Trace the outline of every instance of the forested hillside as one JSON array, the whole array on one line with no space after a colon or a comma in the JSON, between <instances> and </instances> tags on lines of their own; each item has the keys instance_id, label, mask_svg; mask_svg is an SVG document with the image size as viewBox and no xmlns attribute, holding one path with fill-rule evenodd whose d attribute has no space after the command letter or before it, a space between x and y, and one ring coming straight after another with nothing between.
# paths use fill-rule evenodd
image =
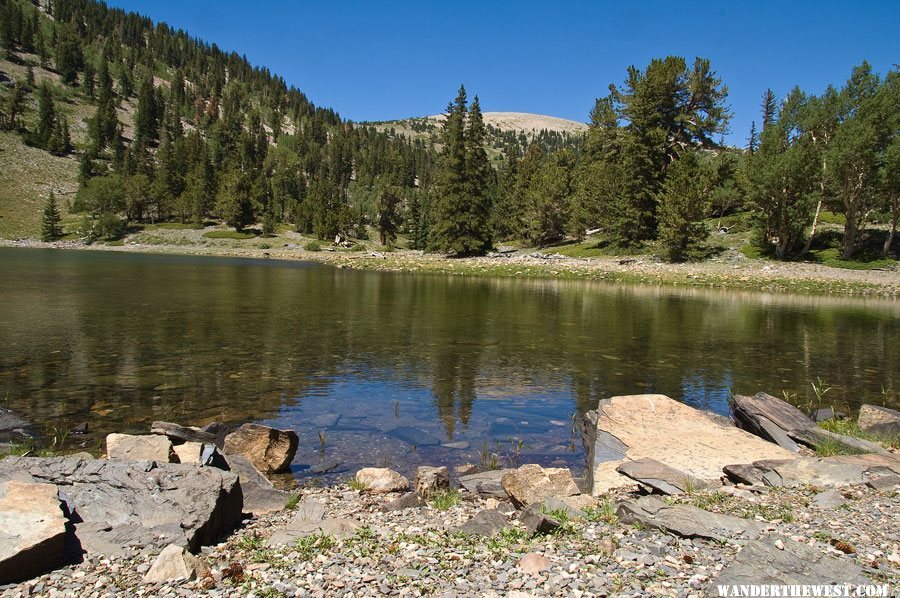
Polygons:
<instances>
[{"instance_id":1,"label":"forested hillside","mask_svg":"<svg viewBox=\"0 0 900 598\"><path fill-rule=\"evenodd\" d=\"M442 116L372 124L348 122L331 109L316 106L280 77L238 55L151 20L88 0L0 0L0 160L3 188L0 192L0 231L5 236L38 236L50 241L60 236L110 242L149 222L196 227L220 221L239 232L248 227L265 236L289 228L320 239L377 237L381 244L465 255L485 253L500 242L539 247L569 243L569 254L652 252L673 261L702 259L722 249L710 240L710 231L744 231L744 253L783 259L809 258L872 263L897 252L893 239L900 211L900 73L896 68L881 76L865 63L852 70L846 82L817 96L795 89L782 99L765 90L758 122L748 134L746 148L723 147L721 140L731 121L726 86L707 59L660 58L643 68L629 67L621 84L596 81L597 90L610 90L592 107L587 133L549 128L529 131L492 125L463 88Z\"/></svg>"}]
</instances>

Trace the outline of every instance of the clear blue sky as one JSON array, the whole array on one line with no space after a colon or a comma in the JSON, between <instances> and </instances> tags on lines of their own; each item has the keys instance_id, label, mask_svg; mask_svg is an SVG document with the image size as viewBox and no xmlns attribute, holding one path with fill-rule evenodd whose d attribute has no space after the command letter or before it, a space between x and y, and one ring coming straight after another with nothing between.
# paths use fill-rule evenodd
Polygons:
<instances>
[{"instance_id":1,"label":"clear blue sky","mask_svg":"<svg viewBox=\"0 0 900 598\"><path fill-rule=\"evenodd\" d=\"M248 57L252 64L264 65L303 91L316 103L336 109L343 117L355 120L382 120L439 113L454 96L459 83L481 98L483 110L532 112L585 121L596 97L605 94L609 83L621 83L628 65L644 67L651 58L672 55L707 57L729 88L729 103L735 115L726 142L743 145L751 120L757 120L760 95L769 86L781 97L795 85L818 94L830 83L840 86L855 65L866 59L882 74L900 60L900 0L858 1L756 1L682 2L466 1L457 2L361 0L357 1L111 0L109 4L141 13Z\"/></svg>"}]
</instances>

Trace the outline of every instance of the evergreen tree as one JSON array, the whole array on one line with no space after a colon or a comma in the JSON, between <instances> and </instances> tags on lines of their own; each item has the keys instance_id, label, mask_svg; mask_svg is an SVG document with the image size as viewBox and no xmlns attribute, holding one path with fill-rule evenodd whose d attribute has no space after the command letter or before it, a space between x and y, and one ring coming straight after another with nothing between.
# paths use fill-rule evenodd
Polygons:
<instances>
[{"instance_id":1,"label":"evergreen tree","mask_svg":"<svg viewBox=\"0 0 900 598\"><path fill-rule=\"evenodd\" d=\"M758 146L759 142L759 135L757 131L755 121L752 121L750 130L749 135L747 141L747 151L752 155L756 150Z\"/></svg>"},{"instance_id":2,"label":"evergreen tree","mask_svg":"<svg viewBox=\"0 0 900 598\"><path fill-rule=\"evenodd\" d=\"M82 74L81 87L82 93L88 98L92 100L94 99L95 87L95 75L92 63L88 61L84 65L84 69Z\"/></svg>"},{"instance_id":3,"label":"evergreen tree","mask_svg":"<svg viewBox=\"0 0 900 598\"><path fill-rule=\"evenodd\" d=\"M51 189L43 211L41 235L41 240L45 242L50 242L58 240L62 236L61 217L55 198L53 191Z\"/></svg>"},{"instance_id":4,"label":"evergreen tree","mask_svg":"<svg viewBox=\"0 0 900 598\"><path fill-rule=\"evenodd\" d=\"M703 168L696 152L689 150L671 165L660 198L660 239L670 261L679 262L695 256L709 235L703 220L709 200L710 190L710 178Z\"/></svg>"},{"instance_id":5,"label":"evergreen tree","mask_svg":"<svg viewBox=\"0 0 900 598\"><path fill-rule=\"evenodd\" d=\"M56 118L53 92L45 79L38 89L38 120L36 129L33 137L34 145L45 148L47 147L53 132L56 127Z\"/></svg>"},{"instance_id":6,"label":"evergreen tree","mask_svg":"<svg viewBox=\"0 0 900 598\"><path fill-rule=\"evenodd\" d=\"M68 26L64 26L58 36L56 44L56 69L59 73L62 83L68 85L74 85L77 81L78 70L83 67L83 59L80 42L77 37L77 33Z\"/></svg>"},{"instance_id":7,"label":"evergreen tree","mask_svg":"<svg viewBox=\"0 0 900 598\"><path fill-rule=\"evenodd\" d=\"M65 116L62 116L57 119L45 148L52 154L58 156L63 156L68 154L72 150L69 127Z\"/></svg>"},{"instance_id":8,"label":"evergreen tree","mask_svg":"<svg viewBox=\"0 0 900 598\"><path fill-rule=\"evenodd\" d=\"M25 91L21 84L15 84L9 96L6 108L7 116L3 127L10 130L18 130L18 124L17 120L24 107Z\"/></svg>"},{"instance_id":9,"label":"evergreen tree","mask_svg":"<svg viewBox=\"0 0 900 598\"><path fill-rule=\"evenodd\" d=\"M572 177L575 161L574 154L568 150L561 150L551 155L538 168L531 179L524 195L527 208L525 220L527 241L542 248L546 243L563 239L568 219L569 209L573 188Z\"/></svg>"},{"instance_id":10,"label":"evergreen tree","mask_svg":"<svg viewBox=\"0 0 900 598\"><path fill-rule=\"evenodd\" d=\"M766 89L763 95L762 101L760 106L762 115L762 126L763 130L775 121L777 109L777 99L774 93L771 89Z\"/></svg>"},{"instance_id":11,"label":"evergreen tree","mask_svg":"<svg viewBox=\"0 0 900 598\"><path fill-rule=\"evenodd\" d=\"M158 110L156 94L154 88L152 75L147 75L142 81L138 94L137 105L134 118L135 138L135 143L143 143L148 145L157 138L158 128L158 122L157 118Z\"/></svg>"},{"instance_id":12,"label":"evergreen tree","mask_svg":"<svg viewBox=\"0 0 900 598\"><path fill-rule=\"evenodd\" d=\"M397 232L401 224L401 198L394 190L389 188L384 190L379 194L376 209L376 220L380 238L380 243L385 246L393 244L396 239Z\"/></svg>"},{"instance_id":13,"label":"evergreen tree","mask_svg":"<svg viewBox=\"0 0 900 598\"><path fill-rule=\"evenodd\" d=\"M485 253L492 245L492 233L490 224L492 205L492 194L495 183L495 174L484 147L486 134L486 130L478 96L476 94L469 109L465 137L465 149L466 153L465 174L471 222L469 229L471 251L475 253Z\"/></svg>"},{"instance_id":14,"label":"evergreen tree","mask_svg":"<svg viewBox=\"0 0 900 598\"><path fill-rule=\"evenodd\" d=\"M239 232L253 220L251 196L251 188L252 184L249 177L244 173L237 169L229 171L224 175L220 184L216 205L219 214L225 222Z\"/></svg>"}]
</instances>

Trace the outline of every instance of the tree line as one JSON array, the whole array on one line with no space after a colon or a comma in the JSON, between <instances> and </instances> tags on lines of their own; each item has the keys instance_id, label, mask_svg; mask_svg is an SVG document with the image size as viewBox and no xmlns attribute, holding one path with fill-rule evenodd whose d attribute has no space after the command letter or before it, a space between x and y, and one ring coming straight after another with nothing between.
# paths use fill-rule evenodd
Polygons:
<instances>
[{"instance_id":1,"label":"tree line","mask_svg":"<svg viewBox=\"0 0 900 598\"><path fill-rule=\"evenodd\" d=\"M841 256L850 260L864 247L867 224L888 223L882 254L891 254L899 215L900 95L897 67L880 77L867 62L855 68L843 85L815 96L796 88L781 99L767 89L745 148L726 147L722 141L730 122L727 87L706 59L661 58L627 70L623 83L611 84L591 109L589 130L579 142L550 134L529 139L486 129L477 95L470 104L462 86L437 135L427 140L412 140L341 119L333 110L314 106L303 94L266 69L160 23L89 0L55 0L42 11L26 0L0 0L0 44L10 56L36 56L25 77L4 94L2 125L21 132L25 141L59 155L77 151L81 187L71 209L89 214L91 235L118 236L130 222L175 220L200 224L216 218L239 230L252 225L269 235L285 224L324 240L339 235L363 238L374 228L383 244L394 244L402 234L410 247L459 255L479 255L504 242L541 247L599 232L609 244L627 250L653 244L671 261L701 258L709 252L707 221L735 214L749 214L758 248L778 259L790 259L808 252L820 233L823 213L842 216ZM97 108L87 123L87 140L74 148L59 97L74 94ZM33 66L58 73L60 86L34 83ZM484 146L504 149L503 158L494 169ZM26 116L32 93L38 112L30 121Z\"/></svg>"}]
</instances>

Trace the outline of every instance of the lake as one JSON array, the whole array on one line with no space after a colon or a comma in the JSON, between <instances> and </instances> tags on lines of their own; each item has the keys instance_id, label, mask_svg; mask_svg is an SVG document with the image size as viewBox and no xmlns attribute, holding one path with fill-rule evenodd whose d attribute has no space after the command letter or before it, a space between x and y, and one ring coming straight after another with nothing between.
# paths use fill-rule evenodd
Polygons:
<instances>
[{"instance_id":1,"label":"lake","mask_svg":"<svg viewBox=\"0 0 900 598\"><path fill-rule=\"evenodd\" d=\"M310 466L334 459L344 464L330 475L340 477L363 465L391 466L407 473L418 464L492 463L501 465L530 462L584 469L584 452L573 422L601 399L620 394L663 393L691 405L725 414L730 393L788 393L803 407L815 398L810 383L820 378L828 388L824 402L851 409L866 401L897 408L900 380L900 301L855 299L616 285L585 281L525 280L363 272L297 262L83 251L0 249L0 396L4 406L35 423L46 439L87 421L89 434L66 437L67 449L101 451L107 432L147 432L151 420L169 420L186 425L253 421L298 431L301 442L292 472L303 479Z\"/></svg>"}]
</instances>

